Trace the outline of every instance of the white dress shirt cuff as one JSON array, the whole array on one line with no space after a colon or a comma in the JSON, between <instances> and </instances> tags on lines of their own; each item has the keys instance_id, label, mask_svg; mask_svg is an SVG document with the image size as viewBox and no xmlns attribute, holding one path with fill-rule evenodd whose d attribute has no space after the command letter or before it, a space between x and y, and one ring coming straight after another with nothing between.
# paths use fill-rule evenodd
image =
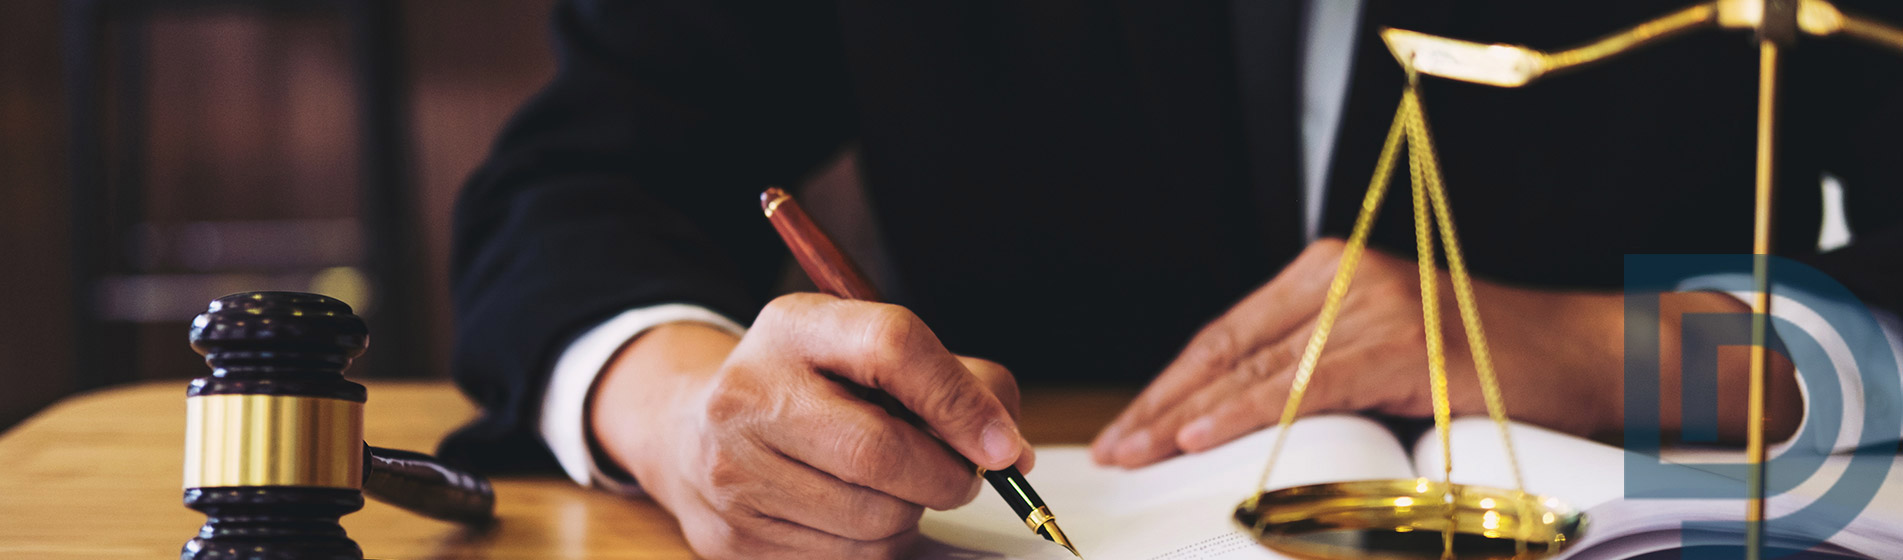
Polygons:
<instances>
[{"instance_id":1,"label":"white dress shirt cuff","mask_svg":"<svg viewBox=\"0 0 1903 560\"><path fill-rule=\"evenodd\" d=\"M701 323L739 336L745 329L733 321L704 307L688 304L663 304L628 310L592 328L570 343L555 362L543 399L538 424L539 431L546 444L568 476L579 484L617 493L638 493L639 489L632 480L619 480L606 474L598 462L587 425L587 404L597 378L616 354L632 340L648 330L665 324L684 322Z\"/></svg>"},{"instance_id":2,"label":"white dress shirt cuff","mask_svg":"<svg viewBox=\"0 0 1903 560\"><path fill-rule=\"evenodd\" d=\"M1862 377L1855 363L1854 352L1820 312L1778 293L1796 289L1782 284L1773 284L1772 316L1785 320L1817 341L1835 367L1841 393L1842 416L1838 435L1815 442L1818 448L1806 450L1815 453L1845 452L1871 442L1861 441L1866 396ZM1750 305L1754 292L1731 290L1725 288L1751 285L1750 276L1745 274L1722 274L1691 278L1677 286L1680 291L1714 291L1726 293ZM1903 347L1903 325L1894 313L1868 307L1893 351ZM1798 383L1805 409L1796 433L1801 434L1811 421L1813 392L1800 373ZM1768 450L1774 455L1786 451L1795 441L1784 441ZM1863 305L1856 302L1833 302L1834 305Z\"/></svg>"}]
</instances>

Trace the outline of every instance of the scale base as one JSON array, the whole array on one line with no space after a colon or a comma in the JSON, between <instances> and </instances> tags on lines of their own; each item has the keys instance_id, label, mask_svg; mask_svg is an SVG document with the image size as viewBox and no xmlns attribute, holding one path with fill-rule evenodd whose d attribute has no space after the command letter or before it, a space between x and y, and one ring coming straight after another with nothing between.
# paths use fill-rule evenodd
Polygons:
<instances>
[{"instance_id":1,"label":"scale base","mask_svg":"<svg viewBox=\"0 0 1903 560\"><path fill-rule=\"evenodd\" d=\"M1302 486L1260 493L1237 505L1235 520L1262 544L1283 553L1310 560L1365 559L1392 560L1443 559L1530 559L1554 556L1578 540L1584 524L1584 516L1559 501L1510 490L1437 482L1422 478L1347 482Z\"/></svg>"}]
</instances>

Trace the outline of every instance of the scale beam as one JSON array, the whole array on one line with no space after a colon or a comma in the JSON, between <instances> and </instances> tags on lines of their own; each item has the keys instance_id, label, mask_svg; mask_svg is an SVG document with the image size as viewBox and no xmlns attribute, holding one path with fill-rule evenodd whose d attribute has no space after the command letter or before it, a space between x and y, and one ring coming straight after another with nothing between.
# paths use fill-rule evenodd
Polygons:
<instances>
[{"instance_id":1,"label":"scale beam","mask_svg":"<svg viewBox=\"0 0 1903 560\"><path fill-rule=\"evenodd\" d=\"M1421 74L1485 85L1510 88L1521 87L1546 76L1594 63L1696 30L1713 28L1757 30L1766 23L1762 3L1754 0L1721 0L1691 6L1579 46L1551 53L1519 45L1465 41L1403 29L1385 28L1380 34L1397 60L1405 67ZM1840 10L1825 0L1800 0L1795 6L1795 29L1806 35L1822 37L1842 36L1903 53L1903 29Z\"/></svg>"}]
</instances>

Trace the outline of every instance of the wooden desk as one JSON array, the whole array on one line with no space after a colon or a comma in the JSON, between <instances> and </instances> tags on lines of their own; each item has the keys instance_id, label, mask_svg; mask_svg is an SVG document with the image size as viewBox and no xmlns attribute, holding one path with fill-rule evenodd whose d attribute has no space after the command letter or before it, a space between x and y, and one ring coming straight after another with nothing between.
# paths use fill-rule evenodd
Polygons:
<instances>
[{"instance_id":1,"label":"wooden desk","mask_svg":"<svg viewBox=\"0 0 1903 560\"><path fill-rule=\"evenodd\" d=\"M181 504L185 383L168 382L111 389L69 398L0 436L0 557L52 559L173 558L205 519ZM344 517L344 527L372 559L635 559L692 558L672 518L656 504L645 499L625 499L589 491L559 477L513 477L494 480L502 523L488 534L473 534L372 501L361 512ZM366 439L379 447L431 451L443 435L473 416L476 410L447 383L368 383L370 400L366 408ZM1037 444L1085 442L1135 395L1133 390L1026 390L1027 437Z\"/></svg>"}]
</instances>

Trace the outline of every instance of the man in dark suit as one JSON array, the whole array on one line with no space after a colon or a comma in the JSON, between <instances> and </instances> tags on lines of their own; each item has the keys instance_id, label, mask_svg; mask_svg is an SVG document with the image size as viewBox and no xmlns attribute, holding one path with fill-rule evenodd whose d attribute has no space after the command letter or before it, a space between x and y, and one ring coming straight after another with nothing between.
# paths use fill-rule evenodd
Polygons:
<instances>
[{"instance_id":1,"label":"man in dark suit","mask_svg":"<svg viewBox=\"0 0 1903 560\"><path fill-rule=\"evenodd\" d=\"M574 2L556 8L559 76L514 119L457 206L455 292L459 313L456 376L487 414L445 443L444 455L495 470L563 467L581 482L650 494L679 518L693 548L707 557L885 557L904 549L923 507L950 508L974 497L978 483L963 461L993 468L1032 460L1013 422L1017 379L1043 383L1154 383L1092 447L1099 462L1133 467L1213 446L1273 422L1323 295L1398 98L1403 76L1374 33L1381 25L1545 48L1565 47L1658 15L1662 7L1638 0L1557 5L1518 0L1137 2L866 2L862 1ZM1429 79L1425 96L1511 413L1517 418L1584 435L1616 430L1620 419L1620 255L1635 253L1749 253L1756 55L1736 33L1707 32L1511 91ZM1895 195L1903 60L1857 45L1814 41L1788 57L1777 250L1831 273L1877 309L1897 310L1903 295L1889 278L1903 254L1903 202ZM1408 197L1390 196L1306 409L1428 414ZM786 255L753 202L764 186L795 183L848 144L858 145L867 195L890 249L900 307L803 294L770 299ZM1816 243L1823 206L1815 186L1826 171L1843 181L1855 242L1826 253ZM841 382L880 387L916 411L950 447L852 397ZM1458 329L1448 329L1456 414L1483 410ZM1788 367L1773 378L1772 431L1790 434L1805 408ZM1722 292L1674 295L1679 310L1741 311L1747 306ZM1741 385L1744 364L1724 362L1720 384ZM1719 410L1721 426L1743 426L1742 403Z\"/></svg>"}]
</instances>

